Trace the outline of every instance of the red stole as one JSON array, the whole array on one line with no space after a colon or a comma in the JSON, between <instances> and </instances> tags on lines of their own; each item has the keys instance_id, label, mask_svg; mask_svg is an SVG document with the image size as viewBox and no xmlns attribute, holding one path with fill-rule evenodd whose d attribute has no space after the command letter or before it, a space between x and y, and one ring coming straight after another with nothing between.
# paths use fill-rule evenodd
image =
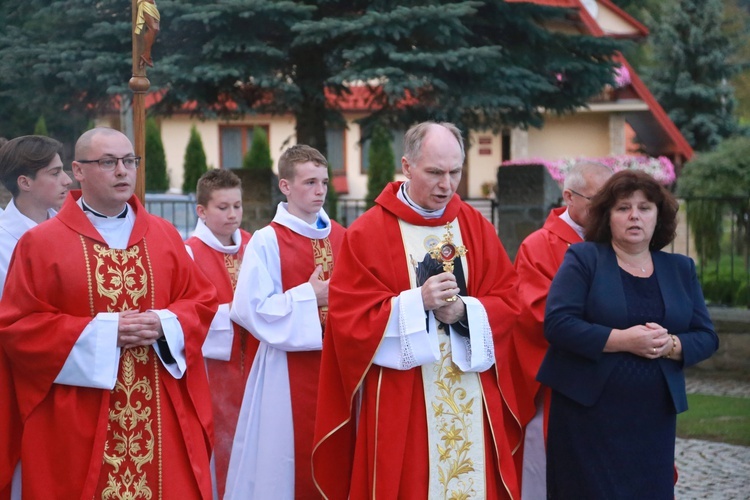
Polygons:
<instances>
[{"instance_id":1,"label":"red stole","mask_svg":"<svg viewBox=\"0 0 750 500\"><path fill-rule=\"evenodd\" d=\"M101 403L108 405L106 429L98 435L105 438L103 459L95 494L98 498L146 498L163 496L163 425L179 425L171 412L162 411L163 407L169 405L160 382L159 361L153 347L122 348L115 387ZM146 242L142 241L124 250L117 250L90 239L81 237L86 263L87 280L90 285L87 300L92 318L100 311L114 312L155 309L154 288L150 259Z\"/></svg>"},{"instance_id":2,"label":"red stole","mask_svg":"<svg viewBox=\"0 0 750 500\"><path fill-rule=\"evenodd\" d=\"M214 418L214 451L217 486L219 497L223 497L229 461L246 382L259 344L258 340L243 328L232 322L234 333L230 361L211 359L205 359L208 375ZM195 262L205 276L211 280L216 288L220 304L231 303L245 249L252 235L246 231L240 229L241 243L239 251L234 254L229 254L213 249L197 237L191 237L186 242L193 252Z\"/></svg>"},{"instance_id":3,"label":"red stole","mask_svg":"<svg viewBox=\"0 0 750 500\"><path fill-rule=\"evenodd\" d=\"M312 477L310 459L312 452L314 425L317 398L321 351L287 352L294 434L295 466L295 498L309 498L318 496ZM339 251L345 231L343 227L331 220L331 232L327 238L319 239L311 239L301 235L282 225L272 222L279 246L282 287L284 292L307 281L317 266L322 264L321 279L326 280L330 279L334 264L334 257ZM324 306L319 308L320 319L324 331L328 308Z\"/></svg>"}]
</instances>

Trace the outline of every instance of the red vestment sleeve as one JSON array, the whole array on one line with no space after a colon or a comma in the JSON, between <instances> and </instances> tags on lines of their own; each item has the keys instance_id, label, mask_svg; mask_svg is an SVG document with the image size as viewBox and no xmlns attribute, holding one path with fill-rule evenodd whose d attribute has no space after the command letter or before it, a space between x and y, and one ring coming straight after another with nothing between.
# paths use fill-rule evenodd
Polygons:
<instances>
[{"instance_id":1,"label":"red vestment sleeve","mask_svg":"<svg viewBox=\"0 0 750 500\"><path fill-rule=\"evenodd\" d=\"M523 241L516 255L515 268L518 275L518 295L520 302L521 312L513 340L515 359L522 377L518 381L516 388L521 419L524 426L532 419L536 412L535 398L541 384L536 381L536 375L549 345L544 336L543 327L547 296L550 285L559 267L570 244L580 242L580 238L572 228L559 217L565 210L565 207L552 210L542 229L534 232Z\"/></svg>"},{"instance_id":2,"label":"red vestment sleeve","mask_svg":"<svg viewBox=\"0 0 750 500\"><path fill-rule=\"evenodd\" d=\"M15 467L20 457L20 440L22 431L20 415L17 404L8 360L4 352L0 349L0 500L8 500L10 496L10 488Z\"/></svg>"}]
</instances>

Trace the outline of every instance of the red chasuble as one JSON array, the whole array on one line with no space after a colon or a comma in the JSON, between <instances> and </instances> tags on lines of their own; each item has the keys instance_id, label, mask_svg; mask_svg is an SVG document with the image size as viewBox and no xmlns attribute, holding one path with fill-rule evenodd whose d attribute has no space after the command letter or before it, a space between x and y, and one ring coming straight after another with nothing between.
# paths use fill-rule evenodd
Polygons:
<instances>
[{"instance_id":1,"label":"red chasuble","mask_svg":"<svg viewBox=\"0 0 750 500\"><path fill-rule=\"evenodd\" d=\"M243 328L233 322L234 337L229 361L210 359L205 360L210 385L214 422L214 451L217 486L219 498L223 497L232 445L247 378L260 342ZM196 237L189 238L185 243L192 249L195 262L205 275L216 287L220 304L231 303L245 249L251 237L247 231L240 230L241 242L239 251L234 254L223 253L212 248Z\"/></svg>"},{"instance_id":2,"label":"red chasuble","mask_svg":"<svg viewBox=\"0 0 750 500\"><path fill-rule=\"evenodd\" d=\"M553 210L549 215L543 227L527 237L520 246L515 261L515 269L519 276L518 293L521 306L521 313L518 326L514 334L514 342L522 377L517 388L522 424L526 425L532 418L536 411L534 399L541 386L535 378L548 347L548 343L544 337L543 326L547 294L552 280L563 260L569 245L583 241L574 229L559 216L567 209L562 207ZM549 390L545 394L545 423L548 407Z\"/></svg>"},{"instance_id":3,"label":"red chasuble","mask_svg":"<svg viewBox=\"0 0 750 500\"><path fill-rule=\"evenodd\" d=\"M209 464L212 421L209 391L200 349L218 304L215 289L193 264L178 233L169 222L147 213L135 196L128 201L137 217L126 250L110 249L76 203L81 191L72 191L58 215L27 232L19 241L8 275L7 290L0 303L0 341L10 360L24 429L22 439L23 489L24 499L71 498L212 498ZM97 312L115 312L127 309L167 309L176 315L184 332L187 371L179 381L166 371L152 347L121 350L116 386L112 391L53 383L81 333Z\"/></svg>"},{"instance_id":4,"label":"red chasuble","mask_svg":"<svg viewBox=\"0 0 750 500\"><path fill-rule=\"evenodd\" d=\"M4 352L0 348L0 500L6 500L10 499L12 479L15 468L20 456L20 442L22 431L21 419L18 409L9 362Z\"/></svg>"},{"instance_id":5,"label":"red chasuble","mask_svg":"<svg viewBox=\"0 0 750 500\"><path fill-rule=\"evenodd\" d=\"M286 352L289 375L290 392L294 430L295 482L295 498L315 498L317 493L311 474L310 459L313 443L314 421L318 390L318 380L321 351ZM313 239L303 236L280 224L272 222L271 226L275 232L279 247L282 287L284 292L301 284L306 283L317 266L322 264L321 279L326 280L331 278L334 265L334 256L337 256L345 235L345 228L331 220L331 231L328 237L323 239ZM329 307L319 307L319 317L324 331Z\"/></svg>"},{"instance_id":6,"label":"red chasuble","mask_svg":"<svg viewBox=\"0 0 750 500\"><path fill-rule=\"evenodd\" d=\"M313 458L313 473L316 484L325 497L333 499L386 498L427 498L428 462L426 416L421 367L403 371L383 368L373 364L374 355L382 340L391 312L391 298L411 288L398 220L421 226L442 226L458 218L469 268L468 295L476 297L486 309L495 344L496 365L479 375L483 395L487 490L488 498L520 498L514 453L521 445L522 437L508 358L511 345L511 336L518 313L515 272L493 228L480 213L455 196L448 204L442 218L424 219L397 198L400 182L388 185L377 199L375 207L356 220L347 231L330 288L329 303L330 309L322 356ZM357 393L362 388L361 413L356 421Z\"/></svg>"}]
</instances>

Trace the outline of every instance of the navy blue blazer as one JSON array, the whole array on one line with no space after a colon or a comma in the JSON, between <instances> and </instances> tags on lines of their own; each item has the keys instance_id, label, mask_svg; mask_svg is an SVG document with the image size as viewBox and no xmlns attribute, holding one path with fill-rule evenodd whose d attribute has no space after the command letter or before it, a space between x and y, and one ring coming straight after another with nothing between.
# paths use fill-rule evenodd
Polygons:
<instances>
[{"instance_id":1,"label":"navy blue blazer","mask_svg":"<svg viewBox=\"0 0 750 500\"><path fill-rule=\"evenodd\" d=\"M563 263L552 282L546 304L544 334L550 345L537 375L537 380L583 405L592 406L596 403L614 366L613 355L602 352L612 329L625 329L635 325L628 324L625 296L616 256L611 245L586 242L571 246L566 253ZM683 360L679 361L662 358L656 359L665 377L677 413L685 411L687 406L683 368L697 363L711 356L718 349L718 338L708 313L693 261L686 256L658 251L651 253L654 268L665 306L665 318L660 324L681 340Z\"/></svg>"}]
</instances>

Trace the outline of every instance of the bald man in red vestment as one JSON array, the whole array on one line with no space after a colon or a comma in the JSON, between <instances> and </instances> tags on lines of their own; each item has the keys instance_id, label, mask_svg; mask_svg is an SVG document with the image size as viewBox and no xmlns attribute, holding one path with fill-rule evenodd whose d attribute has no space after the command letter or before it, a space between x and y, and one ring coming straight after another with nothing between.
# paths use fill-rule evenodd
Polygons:
<instances>
[{"instance_id":1,"label":"bald man in red vestment","mask_svg":"<svg viewBox=\"0 0 750 500\"><path fill-rule=\"evenodd\" d=\"M212 498L209 462L212 427L210 397L200 348L218 305L215 289L192 262L177 231L169 222L149 214L133 195L138 160L127 137L113 129L99 128L85 132L77 142L73 173L82 190L72 191L58 215L30 230L19 240L10 268L0 308L0 344L8 356L23 424L21 448L23 498L158 498L163 499Z\"/></svg>"}]
</instances>

